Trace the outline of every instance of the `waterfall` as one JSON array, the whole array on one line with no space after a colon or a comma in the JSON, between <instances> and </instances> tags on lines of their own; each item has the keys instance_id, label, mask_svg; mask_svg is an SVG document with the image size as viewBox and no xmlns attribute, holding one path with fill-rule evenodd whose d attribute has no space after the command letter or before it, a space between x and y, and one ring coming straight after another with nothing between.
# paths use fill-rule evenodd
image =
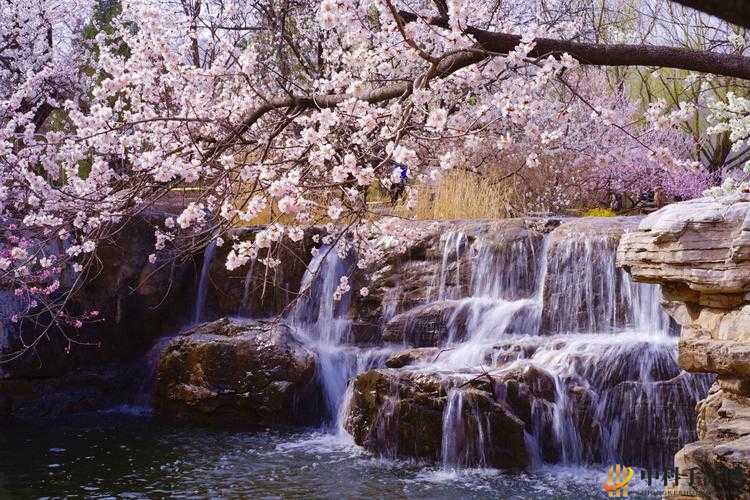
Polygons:
<instances>
[{"instance_id":1,"label":"waterfall","mask_svg":"<svg viewBox=\"0 0 750 500\"><path fill-rule=\"evenodd\" d=\"M238 314L242 316L251 317L253 313L252 308L252 301L250 300L252 295L252 286L257 259L251 259L243 284L243 293L239 309Z\"/></svg>"},{"instance_id":2,"label":"waterfall","mask_svg":"<svg viewBox=\"0 0 750 500\"><path fill-rule=\"evenodd\" d=\"M536 334L539 328L543 303L543 291L546 265L544 264L547 250L546 240L540 243L530 238L526 238L499 245L478 239L470 247L472 265L471 274L471 295L458 300L455 308L448 321L449 343L455 345L455 349L442 358L442 364L450 368L476 367L483 362L488 349L506 334Z\"/></svg>"},{"instance_id":3,"label":"waterfall","mask_svg":"<svg viewBox=\"0 0 750 500\"><path fill-rule=\"evenodd\" d=\"M694 406L707 392L711 377L682 373L677 363L676 338L669 333L669 319L660 306L661 295L658 286L635 283L614 264L617 240L609 236L581 234L554 240L549 234L541 241L528 238L497 242L477 238L472 241L462 232L445 234L441 239L442 257L436 277L436 300L451 299L456 303L448 320L448 352L442 353L438 362L422 364L420 370L448 372L469 372L502 364L494 373L498 376L522 366L534 366L553 377L555 388L553 401L534 400L524 439L533 464L543 461L571 464L627 462L661 467L669 462L677 448L695 438ZM450 390L443 415L442 462L446 466L482 464L484 456L481 417L467 410L464 390ZM466 435L468 428L477 429L473 436Z\"/></svg>"},{"instance_id":4,"label":"waterfall","mask_svg":"<svg viewBox=\"0 0 750 500\"><path fill-rule=\"evenodd\" d=\"M351 323L348 313L351 296L351 292L344 293L340 300L335 300L334 294L340 283L340 279L348 274L353 265L353 257L342 259L333 247L327 246L321 248L316 256L312 259L303 277L300 287L301 295L298 299L293 312L293 322L297 329L307 337L310 342L325 346L339 346L348 339Z\"/></svg>"},{"instance_id":5,"label":"waterfall","mask_svg":"<svg viewBox=\"0 0 750 500\"><path fill-rule=\"evenodd\" d=\"M472 405L464 390L460 389L452 389L448 395L448 400L444 410L441 449L442 465L447 468L458 466L476 466L483 467L487 465L488 433L492 431L483 417Z\"/></svg>"},{"instance_id":6,"label":"waterfall","mask_svg":"<svg viewBox=\"0 0 750 500\"><path fill-rule=\"evenodd\" d=\"M447 306L440 355L399 369L438 377L444 387L440 455L443 467L487 466L491 462L493 435L491 413L519 403L506 384L520 384L518 374L528 370L547 386L543 395L525 394L523 442L531 464L624 463L659 467L668 463L677 449L695 438L695 405L707 392L711 377L684 373L677 364L677 339L670 331L670 320L660 307L661 293L657 286L634 283L615 264L617 239L608 234L512 232L493 239L459 231L440 236L440 254L424 300ZM323 246L311 261L302 280L300 298L285 320L317 355L316 381L320 390L323 428L342 434L348 407L354 396L351 381L360 373L384 366L387 356L404 345L367 348L351 345L350 291L336 301L333 296L341 281L353 269L355 257L337 247ZM383 401L371 433L378 442L378 452L397 454L400 396L395 385L393 394L379 394ZM384 295L383 308L385 321L394 315L399 301L399 286ZM478 374L491 379L492 396L456 381L473 379Z\"/></svg>"},{"instance_id":7,"label":"waterfall","mask_svg":"<svg viewBox=\"0 0 750 500\"><path fill-rule=\"evenodd\" d=\"M620 332L627 329L648 330L657 335L668 332L669 318L660 306L661 295L658 286L633 283L626 272L616 267L616 253L617 241L608 236L593 235L577 238L568 238L557 242L546 256L547 276L545 280L544 309L555 314L548 314L546 327L549 333L609 333Z\"/></svg>"},{"instance_id":8,"label":"waterfall","mask_svg":"<svg viewBox=\"0 0 750 500\"><path fill-rule=\"evenodd\" d=\"M435 300L444 300L459 297L461 294L461 261L460 257L464 250L468 241L466 235L461 232L449 232L441 237L442 257L438 273L436 275L437 281L436 285L427 289L427 300L429 301L432 297L434 288L436 288L436 295Z\"/></svg>"},{"instance_id":9,"label":"waterfall","mask_svg":"<svg viewBox=\"0 0 750 500\"><path fill-rule=\"evenodd\" d=\"M216 250L216 244L215 240L208 243L204 250L203 262L196 294L195 307L193 319L193 323L198 323L202 320L204 313L210 274L210 269Z\"/></svg>"},{"instance_id":10,"label":"waterfall","mask_svg":"<svg viewBox=\"0 0 750 500\"><path fill-rule=\"evenodd\" d=\"M287 320L300 336L317 354L316 377L322 393L324 427L330 430L340 429L343 416L342 410L346 397L347 387L355 375L382 365L392 349L382 348L365 349L347 344L350 336L351 324L349 313L351 291L346 293L338 300L333 297L342 277L347 276L354 264L355 258L349 254L344 258L340 257L335 247L323 246L309 264L300 286L300 296L290 316Z\"/></svg>"}]
</instances>

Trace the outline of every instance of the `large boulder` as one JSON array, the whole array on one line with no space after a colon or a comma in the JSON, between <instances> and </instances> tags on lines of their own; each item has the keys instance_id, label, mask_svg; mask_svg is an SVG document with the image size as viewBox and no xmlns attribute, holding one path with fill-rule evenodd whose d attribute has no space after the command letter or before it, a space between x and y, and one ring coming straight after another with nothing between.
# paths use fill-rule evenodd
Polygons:
<instances>
[{"instance_id":1,"label":"large boulder","mask_svg":"<svg viewBox=\"0 0 750 500\"><path fill-rule=\"evenodd\" d=\"M692 469L697 471L698 479L693 486L695 494L710 498L750 498L750 194L739 194L717 199L707 198L670 205L646 217L636 231L623 236L618 251L618 261L636 280L662 284L664 304L668 312L683 328L679 346L679 363L684 369L695 372L714 373L719 375L707 398L699 404L697 425L699 440L684 447L675 458L675 465L684 471Z\"/></svg>"},{"instance_id":2,"label":"large boulder","mask_svg":"<svg viewBox=\"0 0 750 500\"><path fill-rule=\"evenodd\" d=\"M545 377L520 372L499 378L468 374L386 369L376 369L358 376L354 381L345 426L357 443L373 451L390 456L417 457L443 461L449 464L493 466L503 468L525 468L530 462L524 435L527 424L517 414L530 407L530 401L538 390L551 397L549 381L541 381ZM532 380L533 389L525 383Z\"/></svg>"},{"instance_id":3,"label":"large boulder","mask_svg":"<svg viewBox=\"0 0 750 500\"><path fill-rule=\"evenodd\" d=\"M246 322L224 319L201 325L176 338L165 350L159 362L154 405L158 415L173 419L211 423L257 426L303 423L315 418L308 413L311 406L303 404L307 398L314 398L315 354L295 339L293 334L286 326L272 322Z\"/></svg>"}]
</instances>

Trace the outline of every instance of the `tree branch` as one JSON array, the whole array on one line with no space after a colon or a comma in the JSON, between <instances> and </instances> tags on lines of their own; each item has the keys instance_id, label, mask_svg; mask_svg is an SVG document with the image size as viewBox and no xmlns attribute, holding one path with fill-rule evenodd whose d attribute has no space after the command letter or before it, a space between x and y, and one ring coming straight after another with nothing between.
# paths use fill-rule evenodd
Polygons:
<instances>
[{"instance_id":1,"label":"tree branch","mask_svg":"<svg viewBox=\"0 0 750 500\"><path fill-rule=\"evenodd\" d=\"M613 66L653 66L686 70L750 80L750 58L732 54L727 54L657 45L610 44L583 43L547 38L536 38L535 47L529 55L533 57L543 57L550 55L558 57L564 53L568 53L582 65ZM469 26L465 31L476 39L480 48L497 53L506 54L512 51L521 41L521 36L489 31ZM443 16L423 20L431 25L449 29L448 19ZM408 22L417 21L418 16L410 12L400 11L401 16Z\"/></svg>"},{"instance_id":2,"label":"tree branch","mask_svg":"<svg viewBox=\"0 0 750 500\"><path fill-rule=\"evenodd\" d=\"M583 43L545 38L536 38L534 48L528 55L532 57L560 56L566 52L583 65L612 66L653 66L687 70L750 80L750 58L732 54L725 54L664 46L648 45ZM473 65L497 54L507 54L521 43L521 36L488 31L468 26L465 31L473 36L478 42L473 48L451 54L439 60L433 77L444 78L461 69ZM247 132L258 120L271 111L288 108L299 109L332 108L352 96L344 94L281 98L269 101L252 111L238 126L235 130L207 151L206 156L212 158L221 153L235 141ZM373 104L397 98L411 91L411 81L377 88L359 98ZM433 17L422 20L433 26L448 28L447 17ZM398 15L406 22L415 22L420 18L412 12L399 11Z\"/></svg>"},{"instance_id":3,"label":"tree branch","mask_svg":"<svg viewBox=\"0 0 750 500\"><path fill-rule=\"evenodd\" d=\"M699 11L719 18L730 23L750 29L750 2L747 0L672 0L672 1Z\"/></svg>"}]
</instances>

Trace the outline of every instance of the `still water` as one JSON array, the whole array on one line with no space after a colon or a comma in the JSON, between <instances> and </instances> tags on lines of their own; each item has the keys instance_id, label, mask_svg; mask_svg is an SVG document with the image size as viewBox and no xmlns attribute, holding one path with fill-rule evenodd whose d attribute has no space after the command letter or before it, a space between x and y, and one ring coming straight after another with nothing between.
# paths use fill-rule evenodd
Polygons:
<instances>
[{"instance_id":1,"label":"still water","mask_svg":"<svg viewBox=\"0 0 750 500\"><path fill-rule=\"evenodd\" d=\"M342 437L308 430L268 431L232 431L166 424L144 416L109 413L63 421L41 422L34 425L4 426L0 434L0 499L65 498L442 498L454 500L466 498L561 499L607 498L600 488L606 473L600 468L543 468L533 473L509 473L492 470L444 470L438 465L376 458Z\"/></svg>"}]
</instances>

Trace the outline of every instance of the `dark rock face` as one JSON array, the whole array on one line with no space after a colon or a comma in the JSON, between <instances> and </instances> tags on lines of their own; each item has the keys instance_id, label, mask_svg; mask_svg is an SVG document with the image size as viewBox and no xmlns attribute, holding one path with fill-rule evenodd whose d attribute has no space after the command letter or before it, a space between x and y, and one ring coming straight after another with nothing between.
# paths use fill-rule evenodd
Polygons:
<instances>
[{"instance_id":1,"label":"dark rock face","mask_svg":"<svg viewBox=\"0 0 750 500\"><path fill-rule=\"evenodd\" d=\"M0 365L0 417L30 419L105 408L120 403L137 384L132 375L131 361L144 353L159 337L180 327L192 306L194 271L191 262L177 262L164 266L149 264L148 257L154 250L154 223L163 221L164 215L151 213L135 220L109 240L101 242L96 251L99 266L92 269L84 278L81 291L73 296L69 304L72 311L99 310L98 321L80 329L66 328L63 335L57 328L50 329L35 346L11 361ZM41 316L37 324L27 321L18 325L6 320L12 312L4 311L2 307L10 305L0 294L0 353L6 357L22 350L23 345L31 344L48 326L47 318Z\"/></svg>"},{"instance_id":2,"label":"dark rock face","mask_svg":"<svg viewBox=\"0 0 750 500\"><path fill-rule=\"evenodd\" d=\"M199 422L244 425L273 425L303 423L309 419L301 402L314 389L311 383L315 372L315 354L294 339L287 327L269 322L240 323L225 319L201 325L177 338L168 346L159 363L156 389L155 408L158 415L169 418Z\"/></svg>"},{"instance_id":3,"label":"dark rock face","mask_svg":"<svg viewBox=\"0 0 750 500\"><path fill-rule=\"evenodd\" d=\"M63 334L54 325L37 345L13 361L0 365L0 378L16 379L58 377L75 370L123 360L141 353L157 338L165 332L177 328L185 318L192 291L192 277L189 262L160 268L148 263L148 255L153 253L154 238L152 222L164 216L150 215L134 221L110 240L101 243L95 252L101 267L91 269L84 281L83 288L73 296L70 306L73 311L97 310L99 321L86 325L80 330L68 327ZM28 321L16 326L7 321L4 326L4 342L0 342L0 354L6 355L20 350L24 344L30 344L50 325L47 317L41 316L37 324ZM69 353L65 353L66 347L70 347ZM66 336L73 340L70 345ZM0 312L0 324L3 319Z\"/></svg>"},{"instance_id":4,"label":"dark rock face","mask_svg":"<svg viewBox=\"0 0 750 500\"><path fill-rule=\"evenodd\" d=\"M63 415L95 411L108 406L113 406L121 402L117 397L128 390L130 382L128 372L105 368L101 369L81 369L59 377L35 379L12 378L0 379L0 419L7 417L30 419L42 419L58 417Z\"/></svg>"},{"instance_id":5,"label":"dark rock face","mask_svg":"<svg viewBox=\"0 0 750 500\"><path fill-rule=\"evenodd\" d=\"M439 374L379 369L364 373L355 380L350 408L345 425L359 445L388 456L401 456L425 458L436 460L440 458L444 439L443 417L449 400L448 379ZM473 447L484 450L483 454L466 457L467 462L505 468L524 468L530 461L524 443L524 424L503 401L496 400L486 384L477 384L481 388L466 388L457 427L452 429L459 438L458 448ZM480 442L484 436L488 442Z\"/></svg>"},{"instance_id":6,"label":"dark rock face","mask_svg":"<svg viewBox=\"0 0 750 500\"><path fill-rule=\"evenodd\" d=\"M304 238L298 242L286 241L273 249L273 257L281 261L280 265L272 269L254 261L233 271L226 270L226 257L231 248L229 242L217 249L209 267L207 295L203 320L215 319L223 316L272 317L281 313L297 296L303 276L311 259L311 249L320 245L314 243L313 236L323 233L320 228L313 228L305 232ZM254 233L261 229L261 225L236 230L233 234L241 240L252 240ZM266 256L267 251L263 250L258 256L259 260Z\"/></svg>"}]
</instances>

